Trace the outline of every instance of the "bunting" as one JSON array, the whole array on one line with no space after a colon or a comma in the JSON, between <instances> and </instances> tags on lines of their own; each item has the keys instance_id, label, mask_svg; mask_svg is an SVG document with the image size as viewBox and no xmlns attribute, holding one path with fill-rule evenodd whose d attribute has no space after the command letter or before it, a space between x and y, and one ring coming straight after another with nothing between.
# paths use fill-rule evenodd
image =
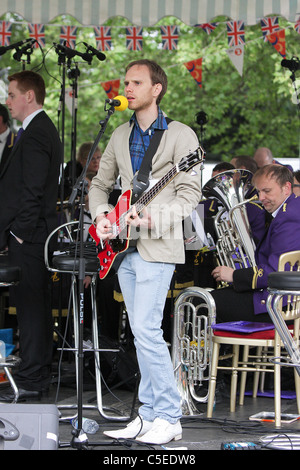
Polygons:
<instances>
[{"instance_id":1,"label":"bunting","mask_svg":"<svg viewBox=\"0 0 300 470\"><path fill-rule=\"evenodd\" d=\"M176 50L178 45L179 36L179 32L180 28L177 26L161 26L162 45L163 49L168 50Z\"/></svg>"},{"instance_id":2,"label":"bunting","mask_svg":"<svg viewBox=\"0 0 300 470\"><path fill-rule=\"evenodd\" d=\"M245 37L245 25L244 21L228 21L221 23L214 22L197 24L193 27L201 28L205 33L209 35L221 24L226 24L226 33L228 48L226 51L228 57L239 73L242 77L243 71L244 55L246 42ZM264 42L269 42L282 57L286 58L286 48L285 29L281 29L279 25L279 16L260 18L260 24ZM179 26L171 25L173 26L161 26L157 28L161 35L161 44L159 47L163 50L176 50L178 46L180 30ZM93 27L97 50L106 51L113 50L112 27L108 26ZM143 33L143 27L122 27L126 32L126 49L132 51L142 51L144 38ZM60 43L72 48L76 48L77 32L79 27L75 26L59 26L60 32ZM45 25L37 23L27 23L29 33L29 37L36 39L35 47L45 47L46 40L45 35ZM202 87L202 58L183 63L200 88ZM12 28L13 23L4 21L0 21L0 41L2 46L9 46L11 42ZM109 98L113 98L118 94L120 85L120 79L100 83ZM294 25L294 30L300 35L300 14Z\"/></svg>"},{"instance_id":3,"label":"bunting","mask_svg":"<svg viewBox=\"0 0 300 470\"><path fill-rule=\"evenodd\" d=\"M96 44L97 49L101 51L107 51L111 50L112 46L111 27L103 26L99 26L101 27L94 27L94 29Z\"/></svg>"},{"instance_id":4,"label":"bunting","mask_svg":"<svg viewBox=\"0 0 300 470\"><path fill-rule=\"evenodd\" d=\"M196 82L201 89L202 85L202 58L197 58L199 59L194 60L184 63L184 64L189 72Z\"/></svg>"},{"instance_id":5,"label":"bunting","mask_svg":"<svg viewBox=\"0 0 300 470\"><path fill-rule=\"evenodd\" d=\"M115 79L117 80L112 80L104 82L101 82L101 85L104 90L106 93L108 98L111 99L112 99L119 94L120 80L121 79Z\"/></svg>"},{"instance_id":6,"label":"bunting","mask_svg":"<svg viewBox=\"0 0 300 470\"><path fill-rule=\"evenodd\" d=\"M216 28L218 24L219 23L212 22L214 23L207 23L197 24L194 26L203 29L208 35L212 33Z\"/></svg>"},{"instance_id":7,"label":"bunting","mask_svg":"<svg viewBox=\"0 0 300 470\"><path fill-rule=\"evenodd\" d=\"M278 21L278 16L274 17L262 18L261 21L261 28L263 35L265 41L269 41L268 40L267 36L280 29Z\"/></svg>"},{"instance_id":8,"label":"bunting","mask_svg":"<svg viewBox=\"0 0 300 470\"><path fill-rule=\"evenodd\" d=\"M32 38L38 41L34 44L35 48L44 47L45 47L45 26L42 24L33 24L29 23L28 26L29 34L30 38Z\"/></svg>"},{"instance_id":9,"label":"bunting","mask_svg":"<svg viewBox=\"0 0 300 470\"><path fill-rule=\"evenodd\" d=\"M232 22L227 22L227 29L228 45L229 47L246 44L245 43L245 31L244 22L242 21L230 21Z\"/></svg>"},{"instance_id":10,"label":"bunting","mask_svg":"<svg viewBox=\"0 0 300 470\"><path fill-rule=\"evenodd\" d=\"M141 27L127 27L126 30L126 46L127 50L140 51L142 50L143 44L143 28Z\"/></svg>"},{"instance_id":11,"label":"bunting","mask_svg":"<svg viewBox=\"0 0 300 470\"><path fill-rule=\"evenodd\" d=\"M12 30L12 23L10 22L3 21L1 22L0 23L0 32L1 44L2 46L6 46L10 45L10 42Z\"/></svg>"},{"instance_id":12,"label":"bunting","mask_svg":"<svg viewBox=\"0 0 300 470\"><path fill-rule=\"evenodd\" d=\"M76 42L77 30L78 28L74 26L63 26L61 27L60 38L60 44L66 44L69 46L67 47L75 48Z\"/></svg>"},{"instance_id":13,"label":"bunting","mask_svg":"<svg viewBox=\"0 0 300 470\"><path fill-rule=\"evenodd\" d=\"M300 18L299 16L294 26L295 31L299 34L300 34Z\"/></svg>"},{"instance_id":14,"label":"bunting","mask_svg":"<svg viewBox=\"0 0 300 470\"><path fill-rule=\"evenodd\" d=\"M285 30L281 29L281 30L275 32L269 35L267 35L267 39L272 45L280 54L284 59L286 56L285 34Z\"/></svg>"},{"instance_id":15,"label":"bunting","mask_svg":"<svg viewBox=\"0 0 300 470\"><path fill-rule=\"evenodd\" d=\"M233 64L236 68L238 72L241 76L243 75L243 71L244 53L244 46L243 44L241 45L237 45L231 48L226 51L229 58Z\"/></svg>"}]
</instances>

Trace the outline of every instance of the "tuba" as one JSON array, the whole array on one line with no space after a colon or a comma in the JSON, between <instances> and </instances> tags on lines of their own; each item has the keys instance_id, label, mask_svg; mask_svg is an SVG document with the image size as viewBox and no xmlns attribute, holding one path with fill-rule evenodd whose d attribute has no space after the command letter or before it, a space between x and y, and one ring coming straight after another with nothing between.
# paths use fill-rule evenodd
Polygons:
<instances>
[{"instance_id":1,"label":"tuba","mask_svg":"<svg viewBox=\"0 0 300 470\"><path fill-rule=\"evenodd\" d=\"M256 195L251 198L246 199L253 189L251 184L252 174L249 170L236 169L223 172L210 179L204 186L202 190L203 195L207 198L212 197L220 201L223 207L218 213L215 218L214 224L217 236L216 246L218 261L220 265L230 266L235 269L238 268L254 267L256 265L255 256L255 245L252 236L246 209L246 204L252 200L257 199Z\"/></svg>"},{"instance_id":2,"label":"tuba","mask_svg":"<svg viewBox=\"0 0 300 470\"><path fill-rule=\"evenodd\" d=\"M174 308L174 322L172 346L172 358L176 382L181 398L181 405L182 415L194 416L199 414L195 402L205 403L208 399L208 393L199 395L201 388L210 378L212 347L212 326L216 320L216 309L214 300L208 289L197 287L190 287L183 290L176 300ZM252 173L246 170L229 170L215 176L206 183L202 191L205 197L213 197L221 201L222 207L215 218L215 226L217 237L216 247L219 264L235 268L255 266L255 245L252 237L245 205L248 202L257 198L257 196L246 199L253 189L251 183Z\"/></svg>"},{"instance_id":3,"label":"tuba","mask_svg":"<svg viewBox=\"0 0 300 470\"><path fill-rule=\"evenodd\" d=\"M208 395L207 391L199 395L204 388L201 387L210 379L210 369L212 350L212 326L216 320L215 301L207 289L195 286L184 289L179 295L176 300L174 308L174 323L172 345L172 360L176 383L181 399L181 410L183 416L200 415L195 403L207 403Z\"/></svg>"}]
</instances>

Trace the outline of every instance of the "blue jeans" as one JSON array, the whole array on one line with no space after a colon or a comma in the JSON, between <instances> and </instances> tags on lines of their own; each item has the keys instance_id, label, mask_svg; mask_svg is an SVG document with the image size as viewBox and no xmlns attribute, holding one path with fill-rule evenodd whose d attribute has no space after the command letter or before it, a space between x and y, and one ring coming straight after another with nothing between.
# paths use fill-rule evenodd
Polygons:
<instances>
[{"instance_id":1,"label":"blue jeans","mask_svg":"<svg viewBox=\"0 0 300 470\"><path fill-rule=\"evenodd\" d=\"M137 251L126 255L119 268L118 275L120 285L127 311L130 324L134 339L141 376L139 388L139 399L142 405L138 411L144 420L153 421L157 416L173 424L181 417L180 396L175 381L171 358L161 327L165 302L175 266L174 264L144 261Z\"/></svg>"}]
</instances>

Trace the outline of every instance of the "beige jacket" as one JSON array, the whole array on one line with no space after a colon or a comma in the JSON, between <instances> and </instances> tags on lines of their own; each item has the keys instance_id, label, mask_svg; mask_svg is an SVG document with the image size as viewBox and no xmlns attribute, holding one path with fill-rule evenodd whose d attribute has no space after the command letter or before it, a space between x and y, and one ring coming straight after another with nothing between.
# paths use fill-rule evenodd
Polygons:
<instances>
[{"instance_id":1,"label":"beige jacket","mask_svg":"<svg viewBox=\"0 0 300 470\"><path fill-rule=\"evenodd\" d=\"M183 219L187 217L197 205L201 197L201 182L199 164L187 172L181 171L176 176L154 199L147 208L156 227L150 230L142 229L137 244L137 248L140 254L145 260L175 263L185 263L182 223ZM120 175L123 192L132 188L133 173L129 149L129 139L131 128L129 122L118 127L113 133L101 159L98 173L93 179L89 193L89 206L93 221L101 213L109 211L108 198L118 176ZM169 170L185 156L197 149L199 144L196 134L188 126L176 121L172 121L163 135L157 151L152 160L151 182L156 182L166 175Z\"/></svg>"}]
</instances>

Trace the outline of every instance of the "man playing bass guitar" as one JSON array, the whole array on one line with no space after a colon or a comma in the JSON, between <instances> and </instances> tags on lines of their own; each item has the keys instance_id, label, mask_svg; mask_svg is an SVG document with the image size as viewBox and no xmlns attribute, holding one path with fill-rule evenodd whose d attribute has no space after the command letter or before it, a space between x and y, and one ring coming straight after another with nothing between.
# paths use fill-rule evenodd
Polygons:
<instances>
[{"instance_id":1,"label":"man playing bass guitar","mask_svg":"<svg viewBox=\"0 0 300 470\"><path fill-rule=\"evenodd\" d=\"M118 277L135 343L140 372L139 399L141 403L138 417L124 429L104 431L106 435L113 438L134 438L146 443L161 444L182 438L180 397L176 386L171 359L161 326L165 301L176 263L184 263L185 259L182 224L183 219L187 217L198 203L201 196L199 164L190 171L177 173L149 205L140 211L137 203L125 211L125 225L137 229L138 236L135 248L126 251L118 270ZM152 160L150 178L150 188L155 182L160 180L189 153L194 151L200 146L196 134L186 125L177 121L168 121L158 106L167 89L167 76L157 63L147 60L138 60L127 65L124 85L128 106L134 113L130 120L116 129L113 133L101 159L99 171L92 182L89 194L90 208L97 235L102 242L112 239L115 235L109 215L108 197L114 185L116 178L120 175L123 191L131 190L134 175L139 169L146 151L154 134L163 131L162 137Z\"/></svg>"}]
</instances>

